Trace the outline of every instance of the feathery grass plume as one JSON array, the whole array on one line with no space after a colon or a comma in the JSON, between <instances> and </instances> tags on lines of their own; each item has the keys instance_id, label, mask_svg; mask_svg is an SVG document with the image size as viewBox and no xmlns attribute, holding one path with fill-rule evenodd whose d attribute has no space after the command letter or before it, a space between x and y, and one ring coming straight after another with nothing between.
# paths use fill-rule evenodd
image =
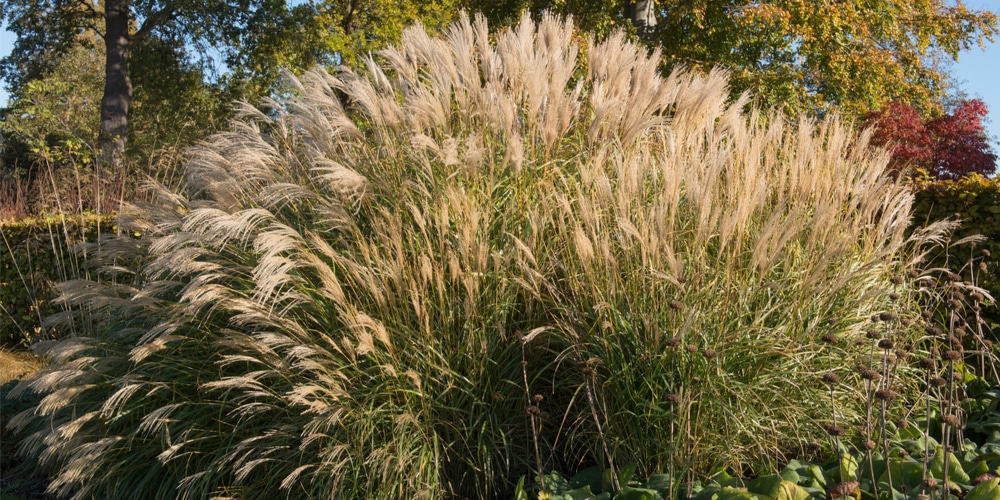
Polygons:
<instances>
[{"instance_id":1,"label":"feathery grass plume","mask_svg":"<svg viewBox=\"0 0 1000 500\"><path fill-rule=\"evenodd\" d=\"M56 474L51 492L81 499L129 491L146 498L301 497L381 498L506 496L517 478L541 465L567 471L581 463L640 464L643 473L738 464L766 466L811 441L801 433L826 423L831 393L846 433L862 414L860 388L840 383L829 392L815 374L863 364L866 350L850 341L862 336L866 318L889 307L890 281L947 228L940 225L906 239L912 195L884 172L888 157L835 118L791 123L781 115L744 110L749 97L728 104L725 72L658 74L659 60L619 35L587 43L588 67L581 69L570 23L549 16L491 35L483 19L463 17L440 38L430 38L420 26L405 30L401 43L358 68L289 76L289 97L261 111L246 105L230 130L191 150L184 197L161 193L127 222L144 228L145 240L120 240L140 255L123 273L116 254L104 254L117 281L71 282L64 286L64 300L91 317L71 316L85 334L42 348L59 361L19 389L51 394L13 423L30 436L23 446ZM550 420L530 421L524 387L542 391ZM702 346L704 357L668 346ZM826 347L821 332L846 340Z\"/></svg>"}]
</instances>

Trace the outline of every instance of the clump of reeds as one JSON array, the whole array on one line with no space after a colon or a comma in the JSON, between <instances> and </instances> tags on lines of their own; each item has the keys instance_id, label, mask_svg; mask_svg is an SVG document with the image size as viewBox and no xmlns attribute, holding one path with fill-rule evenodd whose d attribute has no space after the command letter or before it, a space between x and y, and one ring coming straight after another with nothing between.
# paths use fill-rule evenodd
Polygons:
<instances>
[{"instance_id":1,"label":"clump of reeds","mask_svg":"<svg viewBox=\"0 0 1000 500\"><path fill-rule=\"evenodd\" d=\"M122 226L138 228L147 237L104 242L94 280L65 283L62 300L79 313L59 318L80 328L80 336L40 347L54 365L18 388L48 395L13 424L29 434L22 447L54 471L51 492L80 498L142 491L147 498L270 497L488 497L508 492L515 477L554 467L637 462L643 473L706 470L713 465L767 464L810 441L815 425L851 426L865 411L861 388L818 382L817 372L847 373L870 353L858 343L869 316L888 307L889 277L947 229L943 224L907 238L911 194L884 171L888 157L835 118L791 123L781 115L747 110L748 96L729 103L725 72L658 74L659 60L617 34L582 47L572 40L572 24L547 16L492 35L483 20L464 18L436 39L417 26L406 31L400 44L355 70L313 71L288 79L288 98L260 110L246 105L232 128L191 151L184 196L160 189L150 204L132 209Z\"/></svg>"}]
</instances>

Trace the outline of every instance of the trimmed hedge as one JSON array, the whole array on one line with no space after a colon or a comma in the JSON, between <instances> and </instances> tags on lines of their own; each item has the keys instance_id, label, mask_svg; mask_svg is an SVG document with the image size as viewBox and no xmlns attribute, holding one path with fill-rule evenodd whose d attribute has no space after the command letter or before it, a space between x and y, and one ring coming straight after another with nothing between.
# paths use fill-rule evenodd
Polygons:
<instances>
[{"instance_id":1,"label":"trimmed hedge","mask_svg":"<svg viewBox=\"0 0 1000 500\"><path fill-rule=\"evenodd\" d=\"M914 226L925 226L931 222L948 218L962 220L961 227L953 233L953 242L979 233L988 239L973 246L965 245L950 247L948 253L936 256L929 264L933 267L949 267L955 270L967 265L972 255L982 255L983 250L989 253L984 270L980 272L977 264L977 285L987 289L995 298L1000 299L1000 279L997 259L1000 254L1000 179L989 179L974 174L955 181L941 181L922 183L916 187L914 209ZM1000 333L1000 310L996 302L983 307L982 316L992 327L995 334Z\"/></svg>"},{"instance_id":2,"label":"trimmed hedge","mask_svg":"<svg viewBox=\"0 0 1000 500\"><path fill-rule=\"evenodd\" d=\"M114 215L83 214L71 216L53 216L21 219L12 221L0 221L0 280L0 346L26 345L40 339L55 337L58 332L46 331L42 325L42 319L59 310L53 302L55 293L54 284L60 281L78 277L85 257L69 250L79 243L96 241L99 235L115 231Z\"/></svg>"}]
</instances>

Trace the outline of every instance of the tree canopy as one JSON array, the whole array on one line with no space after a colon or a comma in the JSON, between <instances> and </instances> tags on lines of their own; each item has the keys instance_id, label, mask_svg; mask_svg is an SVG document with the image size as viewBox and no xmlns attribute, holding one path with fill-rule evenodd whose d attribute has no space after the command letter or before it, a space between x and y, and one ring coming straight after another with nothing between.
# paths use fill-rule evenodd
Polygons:
<instances>
[{"instance_id":1,"label":"tree canopy","mask_svg":"<svg viewBox=\"0 0 1000 500\"><path fill-rule=\"evenodd\" d=\"M604 33L622 26L639 35L635 15L651 2L654 26L644 38L649 46L659 46L669 67L683 66L706 69L719 64L729 69L734 91L752 90L761 105L782 107L791 112L808 111L823 113L832 110L856 118L896 100L911 106L926 115L940 113L942 99L949 90L948 73L942 63L957 58L961 50L992 41L998 30L997 17L993 12L970 9L959 0L867 0L862 2L822 0L661 0L657 1L549 0L466 0L470 9L483 11L492 22L512 22L511 15L524 8L537 12L548 10L573 15L583 30Z\"/></svg>"},{"instance_id":2,"label":"tree canopy","mask_svg":"<svg viewBox=\"0 0 1000 500\"><path fill-rule=\"evenodd\" d=\"M938 179L956 179L970 173L992 175L996 169L997 155L991 151L982 121L987 113L986 105L981 100L967 100L958 104L953 111L933 119L923 120L914 108L898 102L892 103L879 112L869 114L865 121L866 125L874 127L873 143L888 146L893 153L889 168L898 172L907 169Z\"/></svg>"}]
</instances>

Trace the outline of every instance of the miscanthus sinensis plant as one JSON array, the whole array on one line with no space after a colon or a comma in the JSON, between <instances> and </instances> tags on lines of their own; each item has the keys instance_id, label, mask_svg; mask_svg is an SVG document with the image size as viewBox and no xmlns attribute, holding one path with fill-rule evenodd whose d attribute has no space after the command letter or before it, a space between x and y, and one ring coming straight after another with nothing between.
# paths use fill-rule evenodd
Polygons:
<instances>
[{"instance_id":1,"label":"miscanthus sinensis plant","mask_svg":"<svg viewBox=\"0 0 1000 500\"><path fill-rule=\"evenodd\" d=\"M825 385L820 377L831 370L849 379L858 363L873 361L863 333L870 316L887 308L892 277L904 273L947 228L941 225L906 237L912 196L885 172L888 157L835 118L792 122L780 115L747 110L748 97L729 103L724 72L658 74L658 53L648 54L619 34L602 41L576 40L571 23L548 17L491 35L484 21L464 18L434 39L418 26L359 69L315 70L288 79L288 96L263 108L245 106L232 127L191 151L184 196L160 190L152 203L134 209L122 225L145 234L102 242L96 252L101 280L64 283L61 298L74 311L53 319L75 327L76 335L39 348L54 361L49 369L20 385L17 393L39 392L44 398L12 423L27 435L21 448L54 473L51 493L79 498L139 495L145 498L321 498L487 497L509 493L517 476L542 470L636 463L644 474L744 464L762 467L800 451L826 427L858 424L867 406L862 384ZM915 392L920 375L899 369L897 392Z\"/></svg>"}]
</instances>

